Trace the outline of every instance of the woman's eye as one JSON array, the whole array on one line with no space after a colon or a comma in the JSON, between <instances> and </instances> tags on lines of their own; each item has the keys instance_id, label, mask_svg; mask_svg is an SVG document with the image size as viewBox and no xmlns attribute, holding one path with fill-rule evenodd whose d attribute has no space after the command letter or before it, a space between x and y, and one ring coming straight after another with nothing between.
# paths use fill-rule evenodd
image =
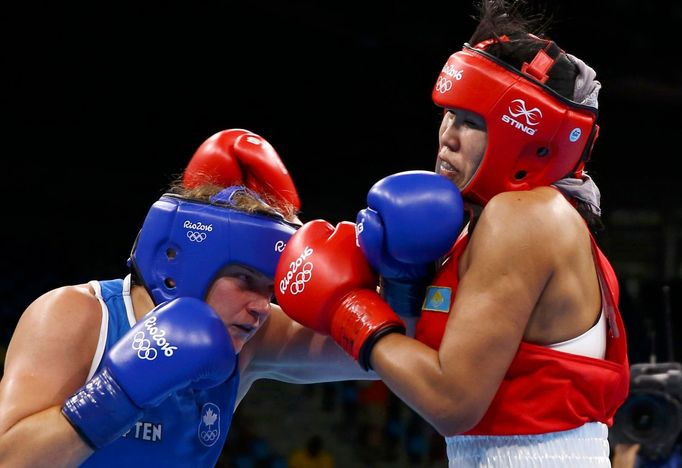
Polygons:
<instances>
[{"instance_id":1,"label":"woman's eye","mask_svg":"<svg viewBox=\"0 0 682 468\"><path fill-rule=\"evenodd\" d=\"M471 128L476 129L484 129L485 127L483 123L477 120L473 120L467 119L464 124Z\"/></svg>"}]
</instances>

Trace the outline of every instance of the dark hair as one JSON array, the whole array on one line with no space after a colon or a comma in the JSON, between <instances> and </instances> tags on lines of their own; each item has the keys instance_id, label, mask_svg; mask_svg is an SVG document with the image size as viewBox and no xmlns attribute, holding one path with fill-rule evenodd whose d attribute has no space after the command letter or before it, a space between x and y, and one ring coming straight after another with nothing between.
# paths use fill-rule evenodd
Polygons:
<instances>
[{"instance_id":1,"label":"dark hair","mask_svg":"<svg viewBox=\"0 0 682 468\"><path fill-rule=\"evenodd\" d=\"M545 48L549 39L546 35L552 20L551 14L544 11L531 13L525 0L483 0L476 5L477 11L475 18L479 22L469 41L472 46L489 39L498 39L485 49L485 51L520 71L524 63L530 63L540 49ZM549 77L545 85L567 99L573 100L575 84L578 73L578 69L562 50L559 60L548 72ZM576 209L587 222L591 230L596 233L604 228L600 216L595 214L585 202L575 200ZM509 40L500 40L501 36L506 36Z\"/></svg>"},{"instance_id":2,"label":"dark hair","mask_svg":"<svg viewBox=\"0 0 682 468\"><path fill-rule=\"evenodd\" d=\"M605 226L600 216L595 213L590 209L589 205L585 203L580 201L576 201L576 208L579 213L585 220L588 226L592 232L596 234L605 229Z\"/></svg>"},{"instance_id":3,"label":"dark hair","mask_svg":"<svg viewBox=\"0 0 682 468\"><path fill-rule=\"evenodd\" d=\"M544 35L551 22L551 16L544 13L530 13L525 2L521 0L514 0L510 2L503 0L482 0L477 6L478 11L476 19L480 22L468 42L473 45L488 39L499 39L504 35L510 40L506 41L500 40L490 45L485 51L520 71L524 62L530 63L540 49L545 48L549 39ZM573 101L575 81L578 74L577 68L563 52L559 59L549 72L549 78L545 85L551 88L559 94Z\"/></svg>"}]
</instances>

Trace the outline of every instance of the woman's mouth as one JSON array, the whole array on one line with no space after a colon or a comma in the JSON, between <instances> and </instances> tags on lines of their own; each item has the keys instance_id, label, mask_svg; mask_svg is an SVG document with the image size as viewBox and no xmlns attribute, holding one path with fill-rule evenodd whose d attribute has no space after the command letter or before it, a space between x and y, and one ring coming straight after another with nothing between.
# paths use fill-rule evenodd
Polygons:
<instances>
[{"instance_id":1,"label":"woman's mouth","mask_svg":"<svg viewBox=\"0 0 682 468\"><path fill-rule=\"evenodd\" d=\"M452 165L443 159L439 157L436 172L440 174L448 177L452 177L454 175L458 172L456 168Z\"/></svg>"},{"instance_id":2,"label":"woman's mouth","mask_svg":"<svg viewBox=\"0 0 682 468\"><path fill-rule=\"evenodd\" d=\"M252 336L256 329L256 327L251 325L243 324L233 324L229 326L233 332L232 334L237 338L243 341L246 341Z\"/></svg>"}]
</instances>

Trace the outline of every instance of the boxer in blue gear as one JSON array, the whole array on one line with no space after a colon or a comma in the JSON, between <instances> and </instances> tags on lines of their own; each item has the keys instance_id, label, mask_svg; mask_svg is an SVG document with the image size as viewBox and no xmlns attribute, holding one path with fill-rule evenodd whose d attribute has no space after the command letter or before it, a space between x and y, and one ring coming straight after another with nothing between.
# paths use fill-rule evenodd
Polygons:
<instances>
[{"instance_id":1,"label":"boxer in blue gear","mask_svg":"<svg viewBox=\"0 0 682 468\"><path fill-rule=\"evenodd\" d=\"M145 464L168 467L210 467L216 464L225 443L235 407L256 379L268 377L292 383L308 383L355 379L376 379L376 374L362 370L334 342L290 320L272 300L274 272L283 247L300 222L290 213L287 218L257 193L243 186L221 187L206 185L188 190L177 185L153 204L137 237L128 263L132 272L124 278L60 287L38 297L21 316L8 348L4 375L0 383L0 466L34 466L48 463L63 466L128 466Z\"/></svg>"},{"instance_id":2,"label":"boxer in blue gear","mask_svg":"<svg viewBox=\"0 0 682 468\"><path fill-rule=\"evenodd\" d=\"M197 389L190 385L173 392L159 404L142 409L131 403L124 405L115 412L87 412L78 401L88 401L78 392L66 402L64 410L73 424L86 424L80 419L89 418L95 426L86 436L83 429L78 430L96 450L81 466L86 467L110 467L131 466L141 463L166 466L213 466L218 459L230 427L239 379L239 373L234 371L234 350L231 345L222 344L226 348L223 361L228 361L229 374L219 383L203 389ZM113 347L122 343L122 339L132 331L129 316L134 312L127 307L130 302L130 276L123 279L89 282L91 286L107 311L108 318L105 354ZM124 432L115 435L115 440L104 440L101 433L113 424ZM174 310L193 320L192 310L184 310L169 302ZM131 417L131 411L134 423L120 424L119 418ZM153 379L143 379L137 374L138 383L158 383ZM137 323L138 328L149 329L148 319ZM96 376L100 373L105 362L100 362ZM195 299L185 298L174 301L195 301ZM111 420L100 420L98 413ZM223 326L215 333L225 333ZM151 362L145 359L138 362L145 363ZM88 380L89 384L94 381L96 377Z\"/></svg>"}]
</instances>

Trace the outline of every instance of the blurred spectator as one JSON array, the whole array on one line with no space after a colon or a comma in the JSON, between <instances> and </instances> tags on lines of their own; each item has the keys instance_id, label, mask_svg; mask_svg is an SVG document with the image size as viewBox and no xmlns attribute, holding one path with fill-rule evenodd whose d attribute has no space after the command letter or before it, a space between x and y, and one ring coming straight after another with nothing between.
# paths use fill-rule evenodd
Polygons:
<instances>
[{"instance_id":1,"label":"blurred spectator","mask_svg":"<svg viewBox=\"0 0 682 468\"><path fill-rule=\"evenodd\" d=\"M386 385L380 380L368 381L358 382L358 403L360 408L358 433L359 439L359 456L362 462L367 466L371 466L382 461L385 451L384 429L386 422L387 407L390 391Z\"/></svg>"},{"instance_id":2,"label":"blurred spectator","mask_svg":"<svg viewBox=\"0 0 682 468\"><path fill-rule=\"evenodd\" d=\"M636 466L637 453L640 447L639 444L628 445L624 444L617 444L613 447L611 456L612 468L635 468Z\"/></svg>"},{"instance_id":3,"label":"blurred spectator","mask_svg":"<svg viewBox=\"0 0 682 468\"><path fill-rule=\"evenodd\" d=\"M676 445L669 457L661 460L649 460L639 456L640 444L624 444L618 443L612 449L611 457L612 463L612 468L682 468L682 455L679 444Z\"/></svg>"},{"instance_id":4,"label":"blurred spectator","mask_svg":"<svg viewBox=\"0 0 682 468\"><path fill-rule=\"evenodd\" d=\"M366 381L358 382L359 387L358 398L358 402L361 408L361 415L364 423L368 423L377 424L383 426L386 417L386 413L390 391L384 382L378 379L373 381Z\"/></svg>"},{"instance_id":5,"label":"blurred spectator","mask_svg":"<svg viewBox=\"0 0 682 468\"><path fill-rule=\"evenodd\" d=\"M322 389L322 399L321 406L323 411L328 413L334 411L336 407L337 399L337 382L324 382L319 384Z\"/></svg>"},{"instance_id":6,"label":"blurred spectator","mask_svg":"<svg viewBox=\"0 0 682 468\"><path fill-rule=\"evenodd\" d=\"M385 441L385 461L390 462L395 462L398 458L400 454L399 452L404 449L400 445L401 439L404 431L402 417L402 411L404 404L399 398L392 393L389 393L384 429Z\"/></svg>"},{"instance_id":7,"label":"blurred spectator","mask_svg":"<svg viewBox=\"0 0 682 468\"><path fill-rule=\"evenodd\" d=\"M408 420L405 437L405 448L410 466L417 466L422 464L427 454L429 447L429 440L427 426L424 420L417 414L412 412Z\"/></svg>"},{"instance_id":8,"label":"blurred spectator","mask_svg":"<svg viewBox=\"0 0 682 468\"><path fill-rule=\"evenodd\" d=\"M427 426L427 433L431 433L428 437L429 441L428 455L427 466L434 467L442 467L448 465L446 444L443 437L430 426Z\"/></svg>"},{"instance_id":9,"label":"blurred spectator","mask_svg":"<svg viewBox=\"0 0 682 468\"><path fill-rule=\"evenodd\" d=\"M383 458L384 441L382 427L378 422L367 421L360 426L359 431L358 452L358 456L364 467L369 467L374 466L381 462Z\"/></svg>"},{"instance_id":10,"label":"blurred spectator","mask_svg":"<svg viewBox=\"0 0 682 468\"><path fill-rule=\"evenodd\" d=\"M273 451L268 439L250 429L255 426L245 416L241 416L242 412L241 407L238 407L234 416L235 420L243 418L240 424L235 424L230 432L228 436L228 440L215 468L286 468L287 464L286 459Z\"/></svg>"},{"instance_id":11,"label":"blurred spectator","mask_svg":"<svg viewBox=\"0 0 682 468\"><path fill-rule=\"evenodd\" d=\"M340 394L342 413L342 423L346 428L355 427L357 421L357 417L359 406L359 396L358 383L355 381L340 381L341 389L341 396Z\"/></svg>"},{"instance_id":12,"label":"blurred spectator","mask_svg":"<svg viewBox=\"0 0 682 468\"><path fill-rule=\"evenodd\" d=\"M288 468L333 468L334 464L332 455L323 448L323 441L321 437L317 435L313 435L307 440L305 447L295 450L290 456L288 460Z\"/></svg>"}]
</instances>

